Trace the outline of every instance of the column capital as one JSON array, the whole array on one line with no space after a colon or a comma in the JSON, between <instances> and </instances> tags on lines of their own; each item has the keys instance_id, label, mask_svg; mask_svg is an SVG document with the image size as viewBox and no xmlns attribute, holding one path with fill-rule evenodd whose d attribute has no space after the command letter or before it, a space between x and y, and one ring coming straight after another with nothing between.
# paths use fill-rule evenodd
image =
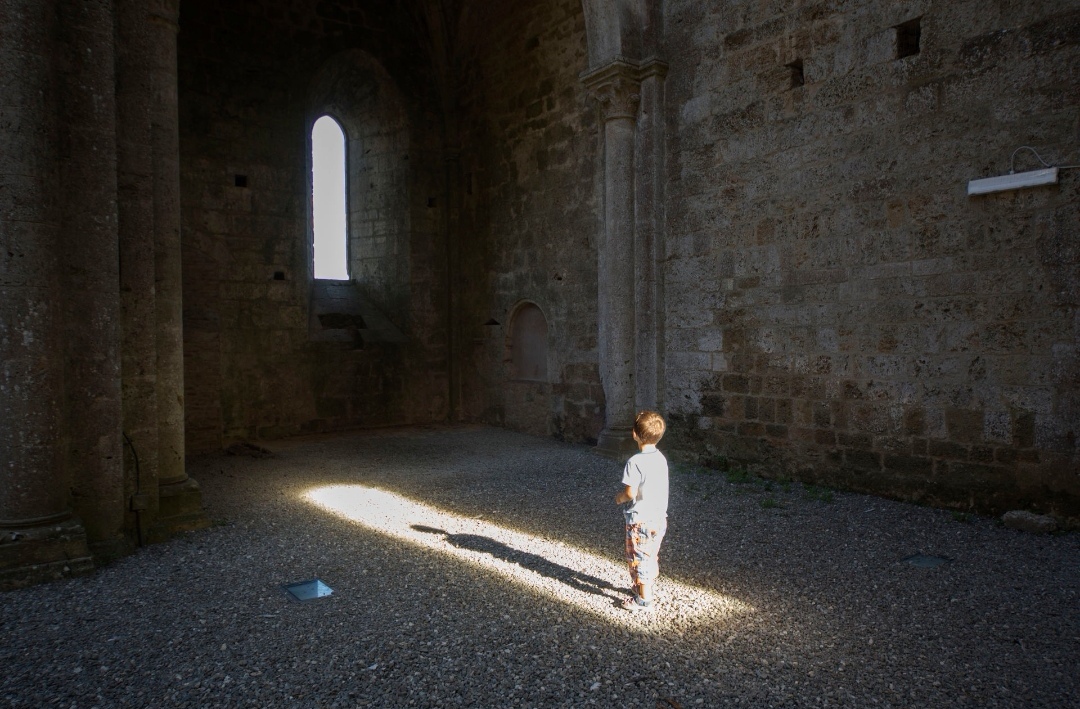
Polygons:
<instances>
[{"instance_id":1,"label":"column capital","mask_svg":"<svg viewBox=\"0 0 1080 709\"><path fill-rule=\"evenodd\" d=\"M635 118L640 100L640 87L643 79L666 76L667 65L654 57L641 62L618 57L607 64L596 69L583 73L580 78L592 97L596 99L603 109L605 120L621 118Z\"/></svg>"},{"instance_id":2,"label":"column capital","mask_svg":"<svg viewBox=\"0 0 1080 709\"><path fill-rule=\"evenodd\" d=\"M621 118L636 118L640 98L640 72L638 63L619 58L606 65L580 76L590 95L601 105L605 120Z\"/></svg>"}]
</instances>

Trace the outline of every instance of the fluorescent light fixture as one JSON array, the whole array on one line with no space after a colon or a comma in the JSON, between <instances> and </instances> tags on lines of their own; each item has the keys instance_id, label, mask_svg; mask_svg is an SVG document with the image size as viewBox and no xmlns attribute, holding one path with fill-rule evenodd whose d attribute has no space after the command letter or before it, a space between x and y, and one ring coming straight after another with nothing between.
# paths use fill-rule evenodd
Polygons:
<instances>
[{"instance_id":1,"label":"fluorescent light fixture","mask_svg":"<svg viewBox=\"0 0 1080 709\"><path fill-rule=\"evenodd\" d=\"M1058 167L1043 169L969 181L967 192L969 196L1017 189L1058 183Z\"/></svg>"}]
</instances>

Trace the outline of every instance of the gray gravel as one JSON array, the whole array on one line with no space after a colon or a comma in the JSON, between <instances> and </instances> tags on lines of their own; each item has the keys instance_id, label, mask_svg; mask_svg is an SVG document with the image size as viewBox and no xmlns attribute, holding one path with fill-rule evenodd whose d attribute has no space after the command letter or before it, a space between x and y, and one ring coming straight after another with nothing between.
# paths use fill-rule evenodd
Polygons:
<instances>
[{"instance_id":1,"label":"gray gravel","mask_svg":"<svg viewBox=\"0 0 1080 709\"><path fill-rule=\"evenodd\" d=\"M629 585L621 564L622 520L613 501L620 467L582 447L487 428L463 427L381 431L274 443L272 459L220 456L190 460L191 473L201 484L214 526L146 549L87 576L0 595L0 704L5 706L600 707L1080 707L1080 534L1036 536L1006 529L996 521L862 496L731 476L680 466L673 472L671 515L655 612L634 615L614 607ZM334 589L334 595L306 603L290 601L280 586L318 576ZM355 493L354 521L306 498L312 492L333 503ZM952 560L935 568L919 568L903 560L918 553Z\"/></svg>"}]
</instances>

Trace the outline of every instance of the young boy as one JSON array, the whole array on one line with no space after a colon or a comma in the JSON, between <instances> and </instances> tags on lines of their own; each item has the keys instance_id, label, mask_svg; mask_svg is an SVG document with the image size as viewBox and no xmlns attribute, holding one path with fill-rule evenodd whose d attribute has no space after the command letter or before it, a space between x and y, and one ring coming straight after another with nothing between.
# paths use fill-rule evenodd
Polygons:
<instances>
[{"instance_id":1,"label":"young boy","mask_svg":"<svg viewBox=\"0 0 1080 709\"><path fill-rule=\"evenodd\" d=\"M626 462L622 478L623 490L614 497L617 504L633 503L624 510L626 528L626 555L632 582L632 597L623 601L622 607L628 610L643 610L652 607L653 584L658 577L658 553L666 530L669 487L669 475L666 457L655 447L667 429L664 420L656 411L642 411L635 418L633 437L640 450Z\"/></svg>"}]
</instances>

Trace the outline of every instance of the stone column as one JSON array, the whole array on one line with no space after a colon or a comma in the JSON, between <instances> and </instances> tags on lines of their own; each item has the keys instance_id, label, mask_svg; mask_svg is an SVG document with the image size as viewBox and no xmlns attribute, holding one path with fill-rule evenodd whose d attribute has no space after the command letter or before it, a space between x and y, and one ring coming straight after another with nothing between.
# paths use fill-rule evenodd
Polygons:
<instances>
[{"instance_id":1,"label":"stone column","mask_svg":"<svg viewBox=\"0 0 1080 709\"><path fill-rule=\"evenodd\" d=\"M65 307L66 416L69 445L67 453L75 510L84 525L94 556L109 559L131 550L124 533L126 499L123 480L119 343L119 288L116 198L116 127L113 0L60 0L62 50L69 59L62 80L62 143L66 148L60 162L62 194L61 258Z\"/></svg>"},{"instance_id":2,"label":"stone column","mask_svg":"<svg viewBox=\"0 0 1080 709\"><path fill-rule=\"evenodd\" d=\"M122 409L127 490L132 501L128 524L136 530L139 541L150 538L152 526L159 514L158 483L157 340L155 290L154 183L151 113L154 102L154 73L145 58L155 53L155 38L145 0L116 0L117 47L116 70L118 215L121 307L121 356Z\"/></svg>"},{"instance_id":3,"label":"stone column","mask_svg":"<svg viewBox=\"0 0 1080 709\"><path fill-rule=\"evenodd\" d=\"M201 504L201 493L196 482L188 478L185 468L182 295L181 265L179 145L177 66L177 40L179 0L152 0L146 3L147 27L152 37L152 53L144 58L152 74L151 128L154 212L155 276L155 296L157 331L156 405L158 425L159 532L163 537L176 531L205 525Z\"/></svg>"},{"instance_id":4,"label":"stone column","mask_svg":"<svg viewBox=\"0 0 1080 709\"><path fill-rule=\"evenodd\" d=\"M156 315L157 323L157 377L160 485L182 484L187 478L184 466L182 300L180 233L178 111L176 68L176 41L178 6L177 0L159 0L148 4L147 26L153 37L151 54L145 58L152 74L151 139L153 181Z\"/></svg>"},{"instance_id":5,"label":"stone column","mask_svg":"<svg viewBox=\"0 0 1080 709\"><path fill-rule=\"evenodd\" d=\"M640 111L638 120L636 182L635 284L636 320L636 404L639 409L661 409L661 401L663 362L663 273L659 266L664 254L664 80L668 65L651 58L641 65Z\"/></svg>"},{"instance_id":6,"label":"stone column","mask_svg":"<svg viewBox=\"0 0 1080 709\"><path fill-rule=\"evenodd\" d=\"M598 250L598 303L599 367L605 398L605 426L598 439L597 450L606 455L621 457L636 450L632 437L632 427L635 414L635 242L634 182L636 121L640 86L638 67L621 59L583 76L583 82L600 104L603 116L604 146L604 224Z\"/></svg>"},{"instance_id":7,"label":"stone column","mask_svg":"<svg viewBox=\"0 0 1080 709\"><path fill-rule=\"evenodd\" d=\"M460 149L454 146L445 149L445 220L444 225L446 244L446 295L448 384L449 392L448 411L449 421L456 422L463 420L461 401L461 383L459 355L460 349L460 322L457 295L460 291L458 284L460 269L460 252L461 172Z\"/></svg>"},{"instance_id":8,"label":"stone column","mask_svg":"<svg viewBox=\"0 0 1080 709\"><path fill-rule=\"evenodd\" d=\"M57 25L57 0L0 0L0 149L0 301L0 590L92 568L83 529L70 510L70 479L65 469L62 304L58 256L60 239L56 69L53 63Z\"/></svg>"}]
</instances>

